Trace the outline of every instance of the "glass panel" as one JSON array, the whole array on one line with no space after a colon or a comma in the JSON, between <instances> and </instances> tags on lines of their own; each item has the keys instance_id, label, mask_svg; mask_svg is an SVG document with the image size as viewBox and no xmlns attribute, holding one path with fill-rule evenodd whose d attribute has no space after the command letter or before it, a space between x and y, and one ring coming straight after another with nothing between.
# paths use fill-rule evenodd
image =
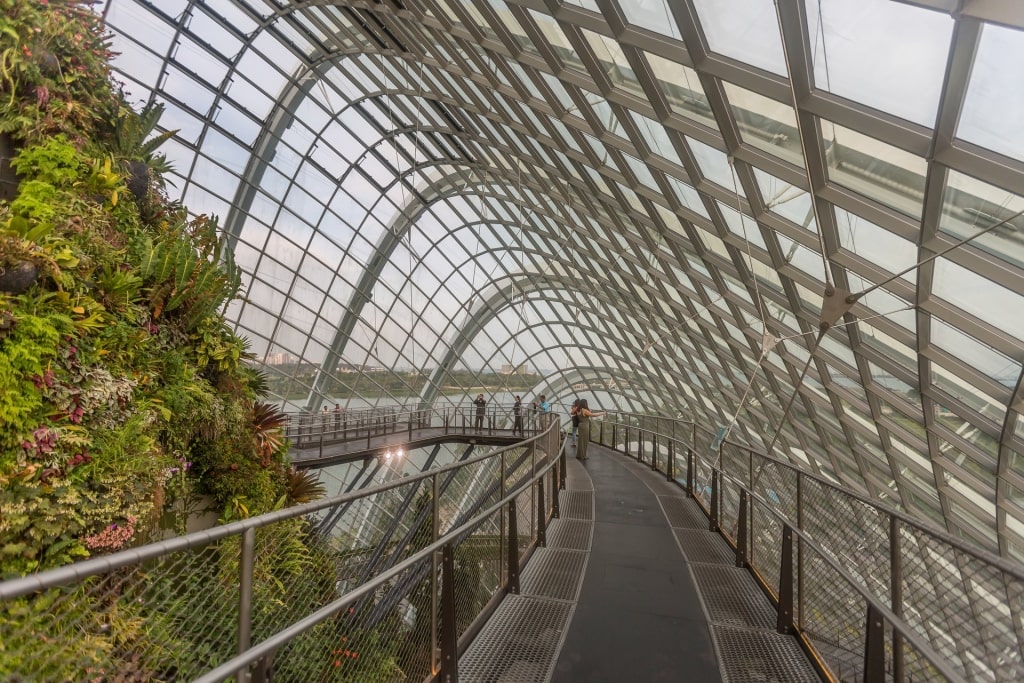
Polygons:
<instances>
[{"instance_id":1,"label":"glass panel","mask_svg":"<svg viewBox=\"0 0 1024 683\"><path fill-rule=\"evenodd\" d=\"M674 113L680 114L714 128L717 126L696 72L688 66L665 59L652 53L644 53L660 88Z\"/></svg>"},{"instance_id":2,"label":"glass panel","mask_svg":"<svg viewBox=\"0 0 1024 683\"><path fill-rule=\"evenodd\" d=\"M1024 32L990 24L985 24L971 74L957 131L957 137L1020 160L1024 160L1024 86L1019 68L1008 68L1008 65L1024 63Z\"/></svg>"},{"instance_id":3,"label":"glass panel","mask_svg":"<svg viewBox=\"0 0 1024 683\"><path fill-rule=\"evenodd\" d=\"M803 160L795 113L789 103L781 103L727 82L722 81L730 107L738 125L742 139L746 142L773 155L781 157L790 162L802 167Z\"/></svg>"},{"instance_id":4,"label":"glass panel","mask_svg":"<svg viewBox=\"0 0 1024 683\"><path fill-rule=\"evenodd\" d=\"M710 50L783 76L787 75L785 59L773 0L734 0L724 3L719 0L695 0L694 4Z\"/></svg>"},{"instance_id":5,"label":"glass panel","mask_svg":"<svg viewBox=\"0 0 1024 683\"><path fill-rule=\"evenodd\" d=\"M921 215L927 165L924 159L862 134L822 119L821 126L825 146L830 179L881 203L916 218Z\"/></svg>"},{"instance_id":6,"label":"glass panel","mask_svg":"<svg viewBox=\"0 0 1024 683\"><path fill-rule=\"evenodd\" d=\"M947 184L943 199L943 209L939 227L944 232L950 233L961 240L998 223L1004 224L970 242L977 247L1018 266L1024 266L1024 216L1013 216L1024 209L1024 197L1003 190L956 171L950 170L948 176Z\"/></svg>"},{"instance_id":7,"label":"glass panel","mask_svg":"<svg viewBox=\"0 0 1024 683\"><path fill-rule=\"evenodd\" d=\"M627 22L663 34L667 34L676 39L681 39L678 27L666 0L626 0L618 4L626 18Z\"/></svg>"},{"instance_id":8,"label":"glass panel","mask_svg":"<svg viewBox=\"0 0 1024 683\"><path fill-rule=\"evenodd\" d=\"M887 0L805 0L813 58L815 87L929 127L934 126L954 21L950 15Z\"/></svg>"}]
</instances>

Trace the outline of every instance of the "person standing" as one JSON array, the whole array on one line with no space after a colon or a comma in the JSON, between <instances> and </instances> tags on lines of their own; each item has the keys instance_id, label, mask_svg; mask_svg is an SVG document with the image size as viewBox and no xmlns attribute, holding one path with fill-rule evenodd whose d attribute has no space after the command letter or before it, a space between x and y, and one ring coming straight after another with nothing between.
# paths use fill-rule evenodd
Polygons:
<instances>
[{"instance_id":1,"label":"person standing","mask_svg":"<svg viewBox=\"0 0 1024 683\"><path fill-rule=\"evenodd\" d=\"M606 415L606 411L595 412L590 410L586 399L581 399L577 407L577 413L579 418L578 435L578 444L576 450L576 458L582 461L587 460L587 450L590 439L590 418Z\"/></svg>"},{"instance_id":2,"label":"person standing","mask_svg":"<svg viewBox=\"0 0 1024 683\"><path fill-rule=\"evenodd\" d=\"M514 419L513 430L513 434L517 433L524 438L523 410L521 398L518 394L515 398L515 402L513 408L513 415Z\"/></svg>"},{"instance_id":3,"label":"person standing","mask_svg":"<svg viewBox=\"0 0 1024 683\"><path fill-rule=\"evenodd\" d=\"M480 393L473 403L476 407L475 420L475 429L479 431L483 429L484 419L486 411L486 406L487 402L484 397L484 393Z\"/></svg>"},{"instance_id":4,"label":"person standing","mask_svg":"<svg viewBox=\"0 0 1024 683\"><path fill-rule=\"evenodd\" d=\"M580 399L576 398L573 403L570 411L572 426L571 435L572 445L577 445L577 436L579 424L579 417L578 412Z\"/></svg>"},{"instance_id":5,"label":"person standing","mask_svg":"<svg viewBox=\"0 0 1024 683\"><path fill-rule=\"evenodd\" d=\"M340 431L341 423L341 408L339 403L335 403L334 410L334 431L336 435Z\"/></svg>"},{"instance_id":6,"label":"person standing","mask_svg":"<svg viewBox=\"0 0 1024 683\"><path fill-rule=\"evenodd\" d=\"M543 430L547 428L549 420L550 408L550 404L547 400L545 395L541 395L539 400L540 400L539 410L540 414L540 429Z\"/></svg>"}]
</instances>

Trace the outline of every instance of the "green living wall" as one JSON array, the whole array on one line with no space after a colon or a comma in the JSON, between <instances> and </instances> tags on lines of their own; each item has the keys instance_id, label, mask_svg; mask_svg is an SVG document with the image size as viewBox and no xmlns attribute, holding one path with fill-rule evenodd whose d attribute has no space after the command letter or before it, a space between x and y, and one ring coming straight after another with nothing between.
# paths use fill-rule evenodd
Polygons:
<instances>
[{"instance_id":1,"label":"green living wall","mask_svg":"<svg viewBox=\"0 0 1024 683\"><path fill-rule=\"evenodd\" d=\"M214 501L223 521L253 515L323 495L316 480L289 467L281 412L264 402L265 377L246 363L246 345L225 322L221 310L237 293L238 275L222 245L215 217L192 215L164 191L169 166L157 149L173 132L158 134L159 106L134 107L120 85L111 79L109 46L101 20L90 3L73 0L0 0L0 579L16 577L141 544L182 529L196 493ZM188 679L233 655L238 564L237 537L173 560L45 591L0 604L0 680L79 681L150 681ZM299 518L259 534L253 592L256 642L335 597L337 554ZM376 636L349 623L328 622L280 657L281 680L392 681L395 664L387 647L373 646L346 667L339 660L339 643L376 643Z\"/></svg>"},{"instance_id":2,"label":"green living wall","mask_svg":"<svg viewBox=\"0 0 1024 683\"><path fill-rule=\"evenodd\" d=\"M215 217L192 215L165 193L166 160L157 149L171 133L155 134L160 107L133 108L122 88L110 78L108 43L99 17L88 4L72 1L0 0L0 449L0 569L7 576L31 572L147 541L170 510L178 510L180 526L193 493L210 494L226 518L265 512L302 495L302 477L288 469L281 414L259 400L265 392L265 378L246 363L245 342L226 325L220 310L237 293L238 275L222 248Z\"/></svg>"}]
</instances>

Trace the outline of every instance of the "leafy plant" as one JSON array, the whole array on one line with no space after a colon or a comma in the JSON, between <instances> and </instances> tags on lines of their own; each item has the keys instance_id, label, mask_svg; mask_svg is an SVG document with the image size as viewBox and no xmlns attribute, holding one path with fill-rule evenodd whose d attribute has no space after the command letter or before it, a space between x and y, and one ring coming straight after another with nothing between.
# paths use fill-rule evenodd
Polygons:
<instances>
[{"instance_id":1,"label":"leafy plant","mask_svg":"<svg viewBox=\"0 0 1024 683\"><path fill-rule=\"evenodd\" d=\"M302 470L292 467L287 471L285 479L285 487L288 504L301 504L316 500L326 495L326 486L319 479L317 474L311 470Z\"/></svg>"}]
</instances>

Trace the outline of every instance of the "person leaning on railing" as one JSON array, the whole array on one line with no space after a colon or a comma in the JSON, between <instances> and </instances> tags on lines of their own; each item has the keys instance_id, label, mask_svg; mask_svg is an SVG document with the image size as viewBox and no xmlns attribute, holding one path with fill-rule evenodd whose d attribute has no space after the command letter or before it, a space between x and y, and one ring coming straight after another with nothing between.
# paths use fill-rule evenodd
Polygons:
<instances>
[{"instance_id":1,"label":"person leaning on railing","mask_svg":"<svg viewBox=\"0 0 1024 683\"><path fill-rule=\"evenodd\" d=\"M587 451L590 438L590 417L604 416L606 411L595 412L590 410L586 399L580 399L577 409L577 415L579 419L578 432L578 440L576 448L576 458L582 461L587 460Z\"/></svg>"}]
</instances>

